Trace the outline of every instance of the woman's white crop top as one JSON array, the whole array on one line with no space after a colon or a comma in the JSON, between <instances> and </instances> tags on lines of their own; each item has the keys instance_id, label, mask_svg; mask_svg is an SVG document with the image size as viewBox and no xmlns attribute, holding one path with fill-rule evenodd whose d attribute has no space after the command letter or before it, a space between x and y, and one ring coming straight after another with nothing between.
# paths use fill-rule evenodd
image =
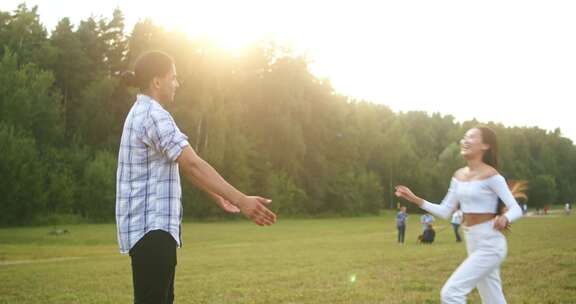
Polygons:
<instances>
[{"instance_id":1,"label":"woman's white crop top","mask_svg":"<svg viewBox=\"0 0 576 304\"><path fill-rule=\"evenodd\" d=\"M424 201L422 208L431 213L447 220L457 208L459 203L462 213L497 213L498 197L502 200L508 209L504 216L511 222L523 216L522 210L513 196L503 176L498 174L482 180L462 181L452 178L448 192L441 204L436 204Z\"/></svg>"}]
</instances>

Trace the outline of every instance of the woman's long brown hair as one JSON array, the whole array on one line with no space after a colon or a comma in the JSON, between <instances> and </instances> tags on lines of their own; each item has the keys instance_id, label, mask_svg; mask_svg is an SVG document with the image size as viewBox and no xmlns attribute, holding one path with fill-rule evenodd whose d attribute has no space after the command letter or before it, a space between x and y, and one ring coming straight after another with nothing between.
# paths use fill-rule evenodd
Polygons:
<instances>
[{"instance_id":1,"label":"woman's long brown hair","mask_svg":"<svg viewBox=\"0 0 576 304\"><path fill-rule=\"evenodd\" d=\"M500 165L499 157L498 152L498 145L496 133L490 128L486 126L479 126L475 128L480 130L482 135L482 139L483 143L488 145L491 147L483 154L483 162L493 167L498 171L500 171L499 165ZM499 198L497 209L496 211L498 215L503 215L505 206Z\"/></svg>"},{"instance_id":2,"label":"woman's long brown hair","mask_svg":"<svg viewBox=\"0 0 576 304\"><path fill-rule=\"evenodd\" d=\"M493 167L497 170L499 170L498 144L496 134L491 128L484 126L475 127L480 130L482 135L482 139L483 143L489 145L490 147L484 154L483 158L483 162Z\"/></svg>"}]
</instances>

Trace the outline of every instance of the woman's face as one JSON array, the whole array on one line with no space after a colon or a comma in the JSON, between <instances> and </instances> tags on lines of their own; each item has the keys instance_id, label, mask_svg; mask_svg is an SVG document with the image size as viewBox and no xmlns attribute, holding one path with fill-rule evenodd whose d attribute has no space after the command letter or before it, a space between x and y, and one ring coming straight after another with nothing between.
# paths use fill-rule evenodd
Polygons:
<instances>
[{"instance_id":1,"label":"woman's face","mask_svg":"<svg viewBox=\"0 0 576 304\"><path fill-rule=\"evenodd\" d=\"M481 156L491 147L483 142L481 129L473 128L466 132L464 136L460 141L461 155L467 158L472 158L476 156Z\"/></svg>"}]
</instances>

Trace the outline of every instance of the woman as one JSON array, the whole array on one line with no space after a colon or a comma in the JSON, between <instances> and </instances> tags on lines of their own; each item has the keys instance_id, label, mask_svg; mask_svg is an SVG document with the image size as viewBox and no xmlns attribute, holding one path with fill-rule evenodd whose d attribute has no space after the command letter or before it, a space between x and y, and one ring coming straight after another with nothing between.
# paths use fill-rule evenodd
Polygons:
<instances>
[{"instance_id":1,"label":"woman","mask_svg":"<svg viewBox=\"0 0 576 304\"><path fill-rule=\"evenodd\" d=\"M488 127L476 127L467 131L461 142L461 154L467 162L467 166L456 171L453 177L447 194L441 204L430 203L417 196L408 188L404 186L396 186L396 196L401 197L417 205L423 209L447 220L459 206L464 215L464 227L468 256L464 262L458 267L445 284L441 292L442 303L466 303L466 297L476 286L484 303L506 303L501 285L500 274L500 266L507 253L507 245L505 237L501 232L508 227L510 223L522 216L522 211L509 189L504 178L498 173L498 148L495 132ZM497 209L499 199L503 201L507 208L506 213L500 214Z\"/></svg>"}]
</instances>

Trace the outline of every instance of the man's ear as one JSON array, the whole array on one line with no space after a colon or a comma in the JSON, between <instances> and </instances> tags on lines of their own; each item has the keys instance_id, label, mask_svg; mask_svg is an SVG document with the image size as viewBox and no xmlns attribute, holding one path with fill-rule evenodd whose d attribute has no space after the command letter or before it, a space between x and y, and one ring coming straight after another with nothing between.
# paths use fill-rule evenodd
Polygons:
<instances>
[{"instance_id":1,"label":"man's ear","mask_svg":"<svg viewBox=\"0 0 576 304\"><path fill-rule=\"evenodd\" d=\"M152 81L152 83L154 87L155 88L159 88L160 86L160 79L158 77L154 77Z\"/></svg>"}]
</instances>

